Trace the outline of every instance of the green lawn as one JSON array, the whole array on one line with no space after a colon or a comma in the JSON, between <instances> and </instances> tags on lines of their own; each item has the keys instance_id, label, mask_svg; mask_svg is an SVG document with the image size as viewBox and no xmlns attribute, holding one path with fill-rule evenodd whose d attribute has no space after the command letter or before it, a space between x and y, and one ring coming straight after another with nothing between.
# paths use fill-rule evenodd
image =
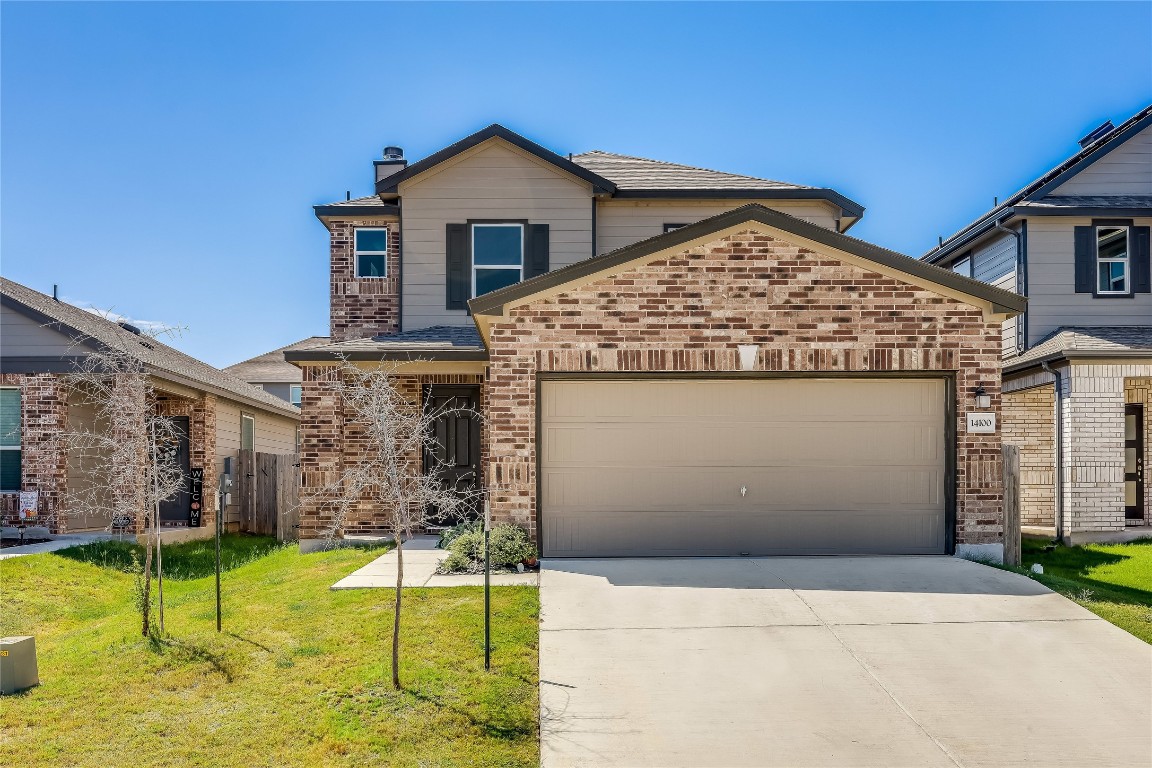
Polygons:
<instances>
[{"instance_id":1,"label":"green lawn","mask_svg":"<svg viewBox=\"0 0 1152 768\"><path fill-rule=\"evenodd\" d=\"M1095 544L1070 547L1058 546L1046 552L1046 542L1029 539L1023 539L1021 564L1025 570L1035 563L1043 565L1045 573L1033 577L1050 588L1072 599L1103 618L1152 644L1152 538L1125 544Z\"/></svg>"},{"instance_id":2,"label":"green lawn","mask_svg":"<svg viewBox=\"0 0 1152 768\"><path fill-rule=\"evenodd\" d=\"M389 645L392 595L390 590L329 591L330 584L382 553L350 549L306 555L261 538L227 537L226 561L235 567L223 575L225 633L216 634L210 546L198 543L165 547L167 639L155 644L142 639L132 604L134 576L122 570L133 562L127 545L104 544L0 561L0 633L36 635L41 686L0 701L0 765L23 766L368 766L522 766L538 764L537 624L538 600L535 588L509 587L493 589L493 671L483 670L482 592L478 588L406 589L401 671L406 690L391 690Z\"/></svg>"}]
</instances>

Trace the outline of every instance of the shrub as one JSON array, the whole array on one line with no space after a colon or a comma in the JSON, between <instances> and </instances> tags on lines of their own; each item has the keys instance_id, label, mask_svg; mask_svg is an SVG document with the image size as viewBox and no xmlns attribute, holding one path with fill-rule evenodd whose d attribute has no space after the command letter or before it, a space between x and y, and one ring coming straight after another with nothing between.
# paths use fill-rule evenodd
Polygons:
<instances>
[{"instance_id":1,"label":"shrub","mask_svg":"<svg viewBox=\"0 0 1152 768\"><path fill-rule=\"evenodd\" d=\"M443 529L440 533L438 544L438 548L444 549L448 549L451 542L461 535L465 533L476 531L482 531L482 520L473 520L459 523L449 528Z\"/></svg>"},{"instance_id":2,"label":"shrub","mask_svg":"<svg viewBox=\"0 0 1152 768\"><path fill-rule=\"evenodd\" d=\"M522 528L509 524L500 524L492 527L488 549L493 569L511 569L526 559L535 556L536 551L527 534ZM437 570L441 573L479 573L483 571L484 564L483 559L484 535L482 530L468 530L453 538L448 547L450 553L440 564Z\"/></svg>"}]
</instances>

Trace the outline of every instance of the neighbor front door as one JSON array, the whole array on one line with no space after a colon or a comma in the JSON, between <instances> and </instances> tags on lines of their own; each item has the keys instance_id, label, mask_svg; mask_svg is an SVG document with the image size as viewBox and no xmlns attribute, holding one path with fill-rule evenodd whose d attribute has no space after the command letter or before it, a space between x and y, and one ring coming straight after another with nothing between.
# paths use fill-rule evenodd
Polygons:
<instances>
[{"instance_id":1,"label":"neighbor front door","mask_svg":"<svg viewBox=\"0 0 1152 768\"><path fill-rule=\"evenodd\" d=\"M480 510L476 491L480 488L480 425L479 420L480 386L454 385L429 385L425 390L425 408L436 415L433 426L433 446L424 454L424 472L435 473L446 487L453 488L470 498L465 508L453 514L437 509L428 509L429 526L449 526L466 519L474 519Z\"/></svg>"},{"instance_id":2,"label":"neighbor front door","mask_svg":"<svg viewBox=\"0 0 1152 768\"><path fill-rule=\"evenodd\" d=\"M181 470L184 480L182 488L160 504L160 519L161 525L187 526L190 521L190 496L189 492L190 478L189 417L185 416L170 417L176 426L177 438L169 444L160 447L160 450L173 456Z\"/></svg>"},{"instance_id":3,"label":"neighbor front door","mask_svg":"<svg viewBox=\"0 0 1152 768\"><path fill-rule=\"evenodd\" d=\"M1124 472L1125 518L1128 522L1144 521L1144 487L1143 474L1145 457L1144 453L1143 426L1144 407L1140 404L1130 404L1125 406L1125 465Z\"/></svg>"}]
</instances>

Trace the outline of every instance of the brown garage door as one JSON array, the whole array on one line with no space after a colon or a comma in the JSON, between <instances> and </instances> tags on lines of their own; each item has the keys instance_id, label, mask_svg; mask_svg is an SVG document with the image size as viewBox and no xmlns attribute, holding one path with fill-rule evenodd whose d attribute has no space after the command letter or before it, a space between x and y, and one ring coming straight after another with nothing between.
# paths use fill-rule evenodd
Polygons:
<instances>
[{"instance_id":1,"label":"brown garage door","mask_svg":"<svg viewBox=\"0 0 1152 768\"><path fill-rule=\"evenodd\" d=\"M551 557L854 554L940 554L945 550L945 382L940 379L876 379L643 380L545 381L541 389L541 518L544 554Z\"/></svg>"}]
</instances>

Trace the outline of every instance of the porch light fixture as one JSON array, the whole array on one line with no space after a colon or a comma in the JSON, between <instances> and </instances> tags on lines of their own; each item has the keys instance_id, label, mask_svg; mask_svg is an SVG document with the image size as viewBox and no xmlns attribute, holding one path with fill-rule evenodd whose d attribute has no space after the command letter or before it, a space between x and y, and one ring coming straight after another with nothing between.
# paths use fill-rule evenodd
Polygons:
<instances>
[{"instance_id":1,"label":"porch light fixture","mask_svg":"<svg viewBox=\"0 0 1152 768\"><path fill-rule=\"evenodd\" d=\"M986 392L983 386L979 386L975 391L974 395L976 407L980 409L988 409L991 405L991 397Z\"/></svg>"}]
</instances>

